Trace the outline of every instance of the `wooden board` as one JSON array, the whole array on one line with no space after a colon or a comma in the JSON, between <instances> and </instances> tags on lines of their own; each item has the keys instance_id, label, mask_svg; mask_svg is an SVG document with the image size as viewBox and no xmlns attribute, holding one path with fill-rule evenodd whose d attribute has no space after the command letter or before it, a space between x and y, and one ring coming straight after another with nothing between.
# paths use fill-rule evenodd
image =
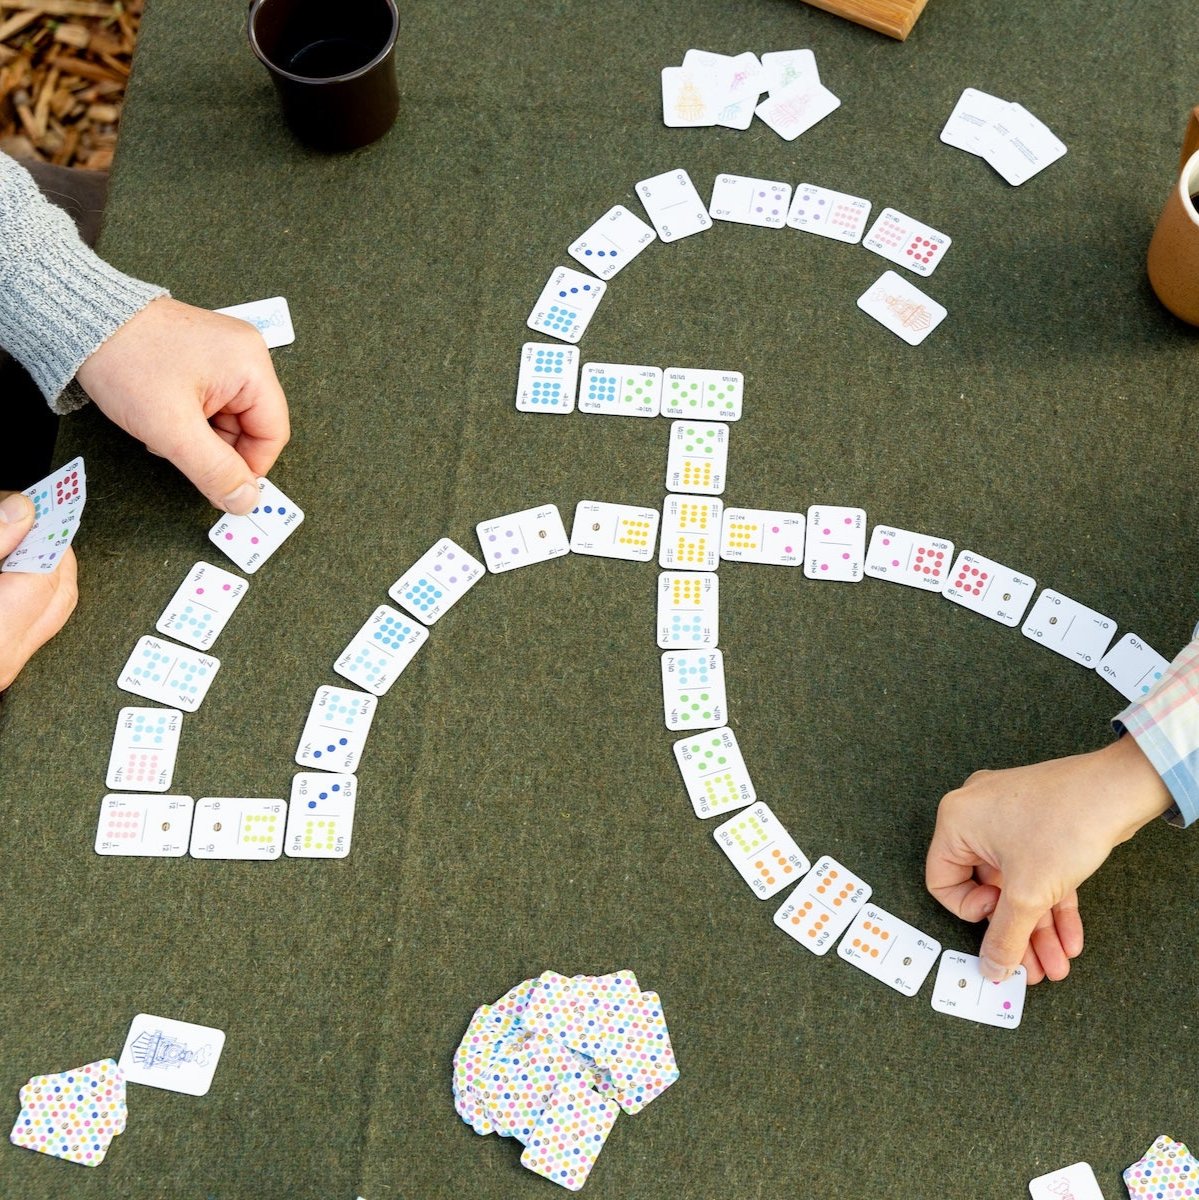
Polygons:
<instances>
[{"instance_id":1,"label":"wooden board","mask_svg":"<svg viewBox=\"0 0 1199 1200\"><path fill-rule=\"evenodd\" d=\"M806 0L810 5L846 18L899 40L906 39L928 0Z\"/></svg>"}]
</instances>

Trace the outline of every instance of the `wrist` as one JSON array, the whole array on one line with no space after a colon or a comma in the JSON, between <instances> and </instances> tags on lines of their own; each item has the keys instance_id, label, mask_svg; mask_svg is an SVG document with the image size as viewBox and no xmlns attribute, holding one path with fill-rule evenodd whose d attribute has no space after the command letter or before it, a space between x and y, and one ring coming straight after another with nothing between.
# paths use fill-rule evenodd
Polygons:
<instances>
[{"instance_id":1,"label":"wrist","mask_svg":"<svg viewBox=\"0 0 1199 1200\"><path fill-rule=\"evenodd\" d=\"M1158 772L1131 735L1126 734L1091 756L1098 773L1096 797L1105 813L1113 833L1113 845L1128 840L1143 827L1169 810L1173 802L1170 792Z\"/></svg>"}]
</instances>

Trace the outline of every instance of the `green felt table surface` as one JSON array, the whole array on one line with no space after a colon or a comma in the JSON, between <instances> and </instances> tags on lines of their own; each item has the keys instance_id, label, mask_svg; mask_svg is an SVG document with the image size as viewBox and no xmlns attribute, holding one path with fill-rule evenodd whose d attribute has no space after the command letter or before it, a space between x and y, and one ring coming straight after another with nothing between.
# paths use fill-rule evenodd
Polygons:
<instances>
[{"instance_id":1,"label":"green felt table surface","mask_svg":"<svg viewBox=\"0 0 1199 1200\"><path fill-rule=\"evenodd\" d=\"M683 166L705 198L718 171L822 184L913 214L954 238L927 289L950 316L913 350L857 310L855 300L888 264L858 245L728 224L648 251L615 278L580 346L583 360L743 370L746 415L732 429L726 502L766 509L858 504L876 521L941 534L1099 609L1170 657L1188 640L1196 612L1195 386L1199 338L1156 304L1144 276L1145 246L1174 174L1185 116L1195 101L1199 8L1187 0L934 0L903 45L790 0L405 3L399 49L402 115L382 143L348 156L322 157L296 145L245 39L243 0L151 0L137 53L101 252L122 268L206 308L284 294L298 339L273 357L290 400L295 436L271 476L308 514L300 532L262 569L214 650L224 665L200 713L186 717L174 792L286 797L301 725L336 656L402 571L443 534L473 549L476 521L551 501L569 522L579 499L660 505L669 422L516 413L512 394L528 310L571 241L644 177ZM653 606L657 567L575 556L482 581L443 621L380 707L363 761L352 852L345 861L224 862L97 857L91 849L117 710L134 699L114 687L119 668L195 560L215 558L205 534L214 514L171 468L85 410L64 423L58 455L86 454L90 496L79 542L82 605L64 632L32 662L0 706L1 1113L14 1118L26 1078L118 1053L134 1013L155 1013L224 1028L228 1042L205 1099L131 1086L129 1125L96 1171L0 1147L3 1198L550 1197L552 1185L520 1168L516 1143L475 1136L453 1113L449 1060L474 1008L542 969L595 973L628 967L662 996L682 1079L642 1114L619 1119L586 1189L591 1197L1021 1197L1033 1175L1085 1158L1110 1198L1123 1195L1119 1174L1160 1133L1199 1142L1195 1070L1199 841L1155 822L1081 890L1088 944L1066 983L1035 987L1015 1033L953 1020L887 989L831 955L818 959L781 934L690 810L663 725ZM872 884L876 901L952 948L976 951L980 933L940 909L922 888L922 863L939 797L971 772L1102 746L1123 700L1098 676L942 598L880 583L816 584L795 570L724 563L718 577L731 718L758 789L811 858L830 852ZM664 129L658 72L694 46L729 52L811 46L842 108L792 144L766 129ZM937 135L964 86L1019 100L1066 141L1068 156L1019 189Z\"/></svg>"}]
</instances>

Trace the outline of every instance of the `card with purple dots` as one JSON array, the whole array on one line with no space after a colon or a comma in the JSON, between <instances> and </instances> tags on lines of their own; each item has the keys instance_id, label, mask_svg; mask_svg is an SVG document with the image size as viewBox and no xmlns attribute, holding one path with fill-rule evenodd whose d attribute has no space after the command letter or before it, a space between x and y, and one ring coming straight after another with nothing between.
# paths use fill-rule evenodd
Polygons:
<instances>
[{"instance_id":1,"label":"card with purple dots","mask_svg":"<svg viewBox=\"0 0 1199 1200\"><path fill-rule=\"evenodd\" d=\"M255 573L304 520L303 511L267 479L258 479L259 504L246 516L225 515L209 530L209 539L240 568L248 573Z\"/></svg>"},{"instance_id":2,"label":"card with purple dots","mask_svg":"<svg viewBox=\"0 0 1199 1200\"><path fill-rule=\"evenodd\" d=\"M205 797L197 800L194 811L189 852L193 858L252 860L272 860L280 857L287 813L287 803L279 798Z\"/></svg>"},{"instance_id":3,"label":"card with purple dots","mask_svg":"<svg viewBox=\"0 0 1199 1200\"><path fill-rule=\"evenodd\" d=\"M95 842L96 854L115 856L183 857L188 850L194 802L190 796L146 794L109 794L103 798Z\"/></svg>"},{"instance_id":4,"label":"card with purple dots","mask_svg":"<svg viewBox=\"0 0 1199 1200\"><path fill-rule=\"evenodd\" d=\"M808 508L804 568L805 575L812 579L849 582L859 582L863 577L865 549L866 513L860 508L814 505Z\"/></svg>"},{"instance_id":5,"label":"card with purple dots","mask_svg":"<svg viewBox=\"0 0 1199 1200\"><path fill-rule=\"evenodd\" d=\"M357 780L353 774L333 774L322 772L301 772L293 777L283 852L290 857L315 858L345 858L350 850L354 815Z\"/></svg>"},{"instance_id":6,"label":"card with purple dots","mask_svg":"<svg viewBox=\"0 0 1199 1200\"><path fill-rule=\"evenodd\" d=\"M662 669L664 712L666 727L671 730L708 729L724 725L727 721L727 702L722 653L719 649L668 651L662 655Z\"/></svg>"},{"instance_id":7,"label":"card with purple dots","mask_svg":"<svg viewBox=\"0 0 1199 1200\"><path fill-rule=\"evenodd\" d=\"M802 565L805 533L805 516L801 513L770 510L740 509L726 509L723 517L720 556L724 560L796 567Z\"/></svg>"},{"instance_id":8,"label":"card with purple dots","mask_svg":"<svg viewBox=\"0 0 1199 1200\"><path fill-rule=\"evenodd\" d=\"M1012 975L998 983L986 979L980 972L978 956L947 950L941 957L931 1002L933 1010L996 1027L1015 1028L1020 1024L1027 985L1027 976L1024 966L1017 967Z\"/></svg>"},{"instance_id":9,"label":"card with purple dots","mask_svg":"<svg viewBox=\"0 0 1199 1200\"><path fill-rule=\"evenodd\" d=\"M866 557L865 570L871 577L898 584L935 592L941 591L946 583L953 558L954 544L946 539L932 537L926 534L879 525L874 527Z\"/></svg>"},{"instance_id":10,"label":"card with purple dots","mask_svg":"<svg viewBox=\"0 0 1199 1200\"><path fill-rule=\"evenodd\" d=\"M527 342L522 348L515 405L518 411L538 413L568 413L574 410L578 385L579 353L576 347L550 343Z\"/></svg>"},{"instance_id":11,"label":"card with purple dots","mask_svg":"<svg viewBox=\"0 0 1199 1200\"><path fill-rule=\"evenodd\" d=\"M359 763L378 701L376 697L360 691L330 686L323 686L317 689L295 756L296 764L334 772L354 773Z\"/></svg>"},{"instance_id":12,"label":"card with purple dots","mask_svg":"<svg viewBox=\"0 0 1199 1200\"><path fill-rule=\"evenodd\" d=\"M787 222L790 227L850 244L857 244L863 236L872 206L869 200L802 182L796 187Z\"/></svg>"},{"instance_id":13,"label":"card with purple dots","mask_svg":"<svg viewBox=\"0 0 1199 1200\"><path fill-rule=\"evenodd\" d=\"M606 283L567 267L559 266L551 275L527 320L529 328L569 343L577 343L582 337L606 290Z\"/></svg>"},{"instance_id":14,"label":"card with purple dots","mask_svg":"<svg viewBox=\"0 0 1199 1200\"><path fill-rule=\"evenodd\" d=\"M106 786L112 789L139 792L166 792L171 784L182 725L182 713L177 709L127 707L120 710L108 766Z\"/></svg>"},{"instance_id":15,"label":"card with purple dots","mask_svg":"<svg viewBox=\"0 0 1199 1200\"><path fill-rule=\"evenodd\" d=\"M478 524L476 529L486 568L493 573L500 573L556 558L569 552L570 546L557 506L551 504L525 510Z\"/></svg>"},{"instance_id":16,"label":"card with purple dots","mask_svg":"<svg viewBox=\"0 0 1199 1200\"><path fill-rule=\"evenodd\" d=\"M429 636L427 628L415 619L387 605L380 605L364 624L335 662L334 671L344 678L376 696L382 696L388 691Z\"/></svg>"},{"instance_id":17,"label":"card with purple dots","mask_svg":"<svg viewBox=\"0 0 1199 1200\"><path fill-rule=\"evenodd\" d=\"M200 650L209 650L248 590L248 582L240 577L201 560L195 564L162 613L155 627L161 633Z\"/></svg>"},{"instance_id":18,"label":"card with purple dots","mask_svg":"<svg viewBox=\"0 0 1199 1200\"><path fill-rule=\"evenodd\" d=\"M669 417L724 421L737 421L741 418L744 384L743 376L740 372L714 369L667 367L665 373L662 390L661 415Z\"/></svg>"},{"instance_id":19,"label":"card with purple dots","mask_svg":"<svg viewBox=\"0 0 1199 1200\"><path fill-rule=\"evenodd\" d=\"M602 280L609 280L657 238L654 229L622 205L616 205L590 227L568 250L569 255Z\"/></svg>"},{"instance_id":20,"label":"card with purple dots","mask_svg":"<svg viewBox=\"0 0 1199 1200\"><path fill-rule=\"evenodd\" d=\"M390 587L389 594L395 602L430 627L486 573L483 564L448 538L442 538Z\"/></svg>"},{"instance_id":21,"label":"card with purple dots","mask_svg":"<svg viewBox=\"0 0 1199 1200\"><path fill-rule=\"evenodd\" d=\"M139 640L118 678L118 688L188 712L198 711L220 667L220 659L155 638L147 636Z\"/></svg>"},{"instance_id":22,"label":"card with purple dots","mask_svg":"<svg viewBox=\"0 0 1199 1200\"><path fill-rule=\"evenodd\" d=\"M715 177L708 213L715 219L767 228L781 229L785 226L792 193L791 185L782 182L725 174Z\"/></svg>"}]
</instances>

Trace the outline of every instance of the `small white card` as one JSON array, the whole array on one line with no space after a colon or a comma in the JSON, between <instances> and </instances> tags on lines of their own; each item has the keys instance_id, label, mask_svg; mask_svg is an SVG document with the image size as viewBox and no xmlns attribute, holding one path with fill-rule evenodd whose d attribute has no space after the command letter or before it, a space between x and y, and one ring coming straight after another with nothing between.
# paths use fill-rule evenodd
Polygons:
<instances>
[{"instance_id":1,"label":"small white card","mask_svg":"<svg viewBox=\"0 0 1199 1200\"><path fill-rule=\"evenodd\" d=\"M860 908L870 898L871 888L836 860L826 855L820 859L774 915L775 924L803 946L819 956L825 954L852 921Z\"/></svg>"},{"instance_id":2,"label":"small white card","mask_svg":"<svg viewBox=\"0 0 1199 1200\"><path fill-rule=\"evenodd\" d=\"M773 94L756 108L756 114L775 132L785 140L792 141L837 109L841 103L840 99L820 83L801 79Z\"/></svg>"},{"instance_id":3,"label":"small white card","mask_svg":"<svg viewBox=\"0 0 1199 1200\"><path fill-rule=\"evenodd\" d=\"M744 381L741 372L710 369L667 367L663 382L661 411L663 416L704 420L727 421L739 420L742 412Z\"/></svg>"},{"instance_id":4,"label":"small white card","mask_svg":"<svg viewBox=\"0 0 1199 1200\"><path fill-rule=\"evenodd\" d=\"M669 569L715 571L719 564L719 552L723 503L720 499L697 496L668 495L664 503L662 527L659 551L659 565Z\"/></svg>"},{"instance_id":5,"label":"small white card","mask_svg":"<svg viewBox=\"0 0 1199 1200\"><path fill-rule=\"evenodd\" d=\"M660 516L657 509L584 500L576 506L569 547L573 553L639 562L653 562Z\"/></svg>"},{"instance_id":6,"label":"small white card","mask_svg":"<svg viewBox=\"0 0 1199 1200\"><path fill-rule=\"evenodd\" d=\"M791 197L791 185L782 182L725 174L721 174L715 180L709 207L710 215L715 219L767 228L781 229L785 225Z\"/></svg>"},{"instance_id":7,"label":"small white card","mask_svg":"<svg viewBox=\"0 0 1199 1200\"><path fill-rule=\"evenodd\" d=\"M549 504L478 523L476 530L487 571L499 573L546 561L569 552L569 543L557 506Z\"/></svg>"},{"instance_id":8,"label":"small white card","mask_svg":"<svg viewBox=\"0 0 1199 1200\"><path fill-rule=\"evenodd\" d=\"M771 95L797 84L819 84L820 80L814 52L807 48L769 52L761 54L762 83L767 93Z\"/></svg>"},{"instance_id":9,"label":"small white card","mask_svg":"<svg viewBox=\"0 0 1199 1200\"><path fill-rule=\"evenodd\" d=\"M396 603L430 626L448 611L486 573L483 564L448 538L442 538L391 586L388 593Z\"/></svg>"},{"instance_id":10,"label":"small white card","mask_svg":"<svg viewBox=\"0 0 1199 1200\"><path fill-rule=\"evenodd\" d=\"M862 242L866 248L922 277L931 275L951 245L951 239L946 235L892 208L884 208Z\"/></svg>"},{"instance_id":11,"label":"small white card","mask_svg":"<svg viewBox=\"0 0 1199 1200\"><path fill-rule=\"evenodd\" d=\"M575 408L580 354L576 347L550 343L526 342L522 348L515 404L517 411L540 413L569 413Z\"/></svg>"},{"instance_id":12,"label":"small white card","mask_svg":"<svg viewBox=\"0 0 1199 1200\"><path fill-rule=\"evenodd\" d=\"M1007 626L1018 625L1035 591L1035 580L1021 575L999 563L967 550L960 552L942 594L949 600Z\"/></svg>"},{"instance_id":13,"label":"small white card","mask_svg":"<svg viewBox=\"0 0 1199 1200\"><path fill-rule=\"evenodd\" d=\"M940 592L946 584L953 558L954 544L947 540L912 531L879 525L873 529L866 558L866 573L875 578L924 590Z\"/></svg>"},{"instance_id":14,"label":"small white card","mask_svg":"<svg viewBox=\"0 0 1199 1200\"><path fill-rule=\"evenodd\" d=\"M790 227L849 244L857 244L863 236L872 206L869 200L806 183L797 185L786 222Z\"/></svg>"},{"instance_id":15,"label":"small white card","mask_svg":"<svg viewBox=\"0 0 1199 1200\"><path fill-rule=\"evenodd\" d=\"M766 804L759 802L733 815L714 830L715 840L759 899L768 899L798 879L810 869L809 861Z\"/></svg>"},{"instance_id":16,"label":"small white card","mask_svg":"<svg viewBox=\"0 0 1199 1200\"><path fill-rule=\"evenodd\" d=\"M297 764L335 772L354 773L360 761L378 701L375 697L356 690L326 686L317 689L295 756Z\"/></svg>"},{"instance_id":17,"label":"small white card","mask_svg":"<svg viewBox=\"0 0 1199 1200\"><path fill-rule=\"evenodd\" d=\"M754 53L749 51L733 56L722 55L696 49L689 49L684 57L683 66L687 68L707 68L715 74L721 72L727 83L723 90L713 89L712 98L717 111L715 124L723 127L746 130L752 122L755 107L765 85L762 64Z\"/></svg>"},{"instance_id":18,"label":"small white card","mask_svg":"<svg viewBox=\"0 0 1199 1200\"><path fill-rule=\"evenodd\" d=\"M1030 1181L1029 1188L1031 1200L1105 1200L1091 1166L1083 1161L1048 1173Z\"/></svg>"},{"instance_id":19,"label":"small white card","mask_svg":"<svg viewBox=\"0 0 1199 1200\"><path fill-rule=\"evenodd\" d=\"M277 798L225 797L205 797L197 800L194 811L189 851L192 857L210 859L273 860L280 856L286 821L286 802Z\"/></svg>"},{"instance_id":20,"label":"small white card","mask_svg":"<svg viewBox=\"0 0 1199 1200\"><path fill-rule=\"evenodd\" d=\"M654 229L622 205L618 204L597 221L569 248L568 253L586 268L605 281L610 279L657 238Z\"/></svg>"},{"instance_id":21,"label":"small white card","mask_svg":"<svg viewBox=\"0 0 1199 1200\"><path fill-rule=\"evenodd\" d=\"M719 495L724 491L726 479L729 431L725 423L683 420L672 422L665 485L667 491L694 494Z\"/></svg>"},{"instance_id":22,"label":"small white card","mask_svg":"<svg viewBox=\"0 0 1199 1200\"><path fill-rule=\"evenodd\" d=\"M357 781L353 774L316 772L302 772L293 776L283 851L290 857L313 858L345 858L350 851L355 805Z\"/></svg>"},{"instance_id":23,"label":"small white card","mask_svg":"<svg viewBox=\"0 0 1199 1200\"><path fill-rule=\"evenodd\" d=\"M119 676L117 686L123 690L189 712L198 711L220 667L220 659L147 636L139 640Z\"/></svg>"},{"instance_id":24,"label":"small white card","mask_svg":"<svg viewBox=\"0 0 1199 1200\"><path fill-rule=\"evenodd\" d=\"M731 73L726 68L717 74L694 63L690 65L664 67L661 71L661 81L664 125L673 128L689 128L713 126L723 107Z\"/></svg>"},{"instance_id":25,"label":"small white card","mask_svg":"<svg viewBox=\"0 0 1199 1200\"><path fill-rule=\"evenodd\" d=\"M659 574L657 616L657 645L664 649L695 649L714 648L718 643L719 621L718 614L719 592L719 578L714 572L688 572L666 571Z\"/></svg>"},{"instance_id":26,"label":"small white card","mask_svg":"<svg viewBox=\"0 0 1199 1200\"><path fill-rule=\"evenodd\" d=\"M818 505L808 508L805 544L804 571L807 578L830 581L857 582L862 579L865 553L866 513L860 508Z\"/></svg>"},{"instance_id":27,"label":"small white card","mask_svg":"<svg viewBox=\"0 0 1199 1200\"><path fill-rule=\"evenodd\" d=\"M1008 101L972 88L966 88L961 94L940 135L940 141L981 157L992 136L991 127L993 123L1008 108Z\"/></svg>"},{"instance_id":28,"label":"small white card","mask_svg":"<svg viewBox=\"0 0 1199 1200\"><path fill-rule=\"evenodd\" d=\"M209 650L248 590L248 582L240 577L203 561L195 564L162 613L156 625L158 632L200 650Z\"/></svg>"},{"instance_id":29,"label":"small white card","mask_svg":"<svg viewBox=\"0 0 1199 1200\"><path fill-rule=\"evenodd\" d=\"M721 542L720 557L725 560L797 567L804 563L805 516L801 513L766 510L729 508L724 512Z\"/></svg>"},{"instance_id":30,"label":"small white card","mask_svg":"<svg viewBox=\"0 0 1199 1200\"><path fill-rule=\"evenodd\" d=\"M674 743L674 751L693 809L698 817L705 819L752 804L757 797L733 731L726 727L693 735Z\"/></svg>"},{"instance_id":31,"label":"small white card","mask_svg":"<svg viewBox=\"0 0 1199 1200\"><path fill-rule=\"evenodd\" d=\"M941 952L941 943L875 905L866 905L841 941L838 950L840 957L895 990L910 997L919 991Z\"/></svg>"},{"instance_id":32,"label":"small white card","mask_svg":"<svg viewBox=\"0 0 1199 1200\"><path fill-rule=\"evenodd\" d=\"M333 666L335 673L376 696L384 695L411 661L428 637L428 629L414 618L386 605L380 605L352 639Z\"/></svg>"},{"instance_id":33,"label":"small white card","mask_svg":"<svg viewBox=\"0 0 1199 1200\"><path fill-rule=\"evenodd\" d=\"M888 269L858 300L857 304L859 308L910 345L919 345L946 318L947 310L908 281Z\"/></svg>"},{"instance_id":34,"label":"small white card","mask_svg":"<svg viewBox=\"0 0 1199 1200\"><path fill-rule=\"evenodd\" d=\"M635 189L662 242L670 242L710 229L712 219L686 171L680 168L638 182Z\"/></svg>"},{"instance_id":35,"label":"small white card","mask_svg":"<svg viewBox=\"0 0 1199 1200\"><path fill-rule=\"evenodd\" d=\"M119 1061L125 1081L195 1096L203 1096L208 1093L226 1039L222 1030L142 1013L133 1018Z\"/></svg>"},{"instance_id":36,"label":"small white card","mask_svg":"<svg viewBox=\"0 0 1199 1200\"><path fill-rule=\"evenodd\" d=\"M1012 102L993 119L981 153L988 163L1009 183L1015 186L1019 186L1067 153L1067 148L1046 125L1019 104Z\"/></svg>"},{"instance_id":37,"label":"small white card","mask_svg":"<svg viewBox=\"0 0 1199 1200\"><path fill-rule=\"evenodd\" d=\"M1025 636L1089 669L1095 669L1110 645L1116 630L1116 623L1107 617L1047 587L1042 591L1022 627Z\"/></svg>"},{"instance_id":38,"label":"small white card","mask_svg":"<svg viewBox=\"0 0 1199 1200\"><path fill-rule=\"evenodd\" d=\"M606 289L606 284L594 277L561 265L552 273L527 320L528 327L568 343L578 343L595 313Z\"/></svg>"},{"instance_id":39,"label":"small white card","mask_svg":"<svg viewBox=\"0 0 1199 1200\"><path fill-rule=\"evenodd\" d=\"M108 794L102 801L95 843L96 854L118 856L183 857L188 851L194 801L190 796L137 794Z\"/></svg>"},{"instance_id":40,"label":"small white card","mask_svg":"<svg viewBox=\"0 0 1199 1200\"><path fill-rule=\"evenodd\" d=\"M1014 974L1000 983L989 981L980 973L978 956L948 950L942 955L931 1001L934 1010L961 1018L999 1027L1014 1028L1020 1025L1028 977L1023 966L1016 968Z\"/></svg>"},{"instance_id":41,"label":"small white card","mask_svg":"<svg viewBox=\"0 0 1199 1200\"><path fill-rule=\"evenodd\" d=\"M282 296L257 301L243 303L214 310L218 313L239 319L253 326L261 333L269 349L292 344L296 339L288 302Z\"/></svg>"},{"instance_id":42,"label":"small white card","mask_svg":"<svg viewBox=\"0 0 1199 1200\"><path fill-rule=\"evenodd\" d=\"M182 726L182 713L177 709L127 707L120 710L108 766L106 786L112 789L140 792L166 792L171 784Z\"/></svg>"},{"instance_id":43,"label":"small white card","mask_svg":"<svg viewBox=\"0 0 1199 1200\"><path fill-rule=\"evenodd\" d=\"M662 372L658 367L600 363L585 363L583 369L583 376L579 402L580 411L592 414L654 418L659 413L662 387Z\"/></svg>"},{"instance_id":44,"label":"small white card","mask_svg":"<svg viewBox=\"0 0 1199 1200\"><path fill-rule=\"evenodd\" d=\"M1129 701L1137 701L1143 699L1161 679L1169 666L1169 662L1135 634L1127 633L1099 661L1096 669L1100 676Z\"/></svg>"},{"instance_id":45,"label":"small white card","mask_svg":"<svg viewBox=\"0 0 1199 1200\"><path fill-rule=\"evenodd\" d=\"M209 539L240 568L249 573L255 573L263 564L303 522L305 513L268 480L258 479L259 503L248 515L240 516L227 514L219 519L209 532Z\"/></svg>"},{"instance_id":46,"label":"small white card","mask_svg":"<svg viewBox=\"0 0 1199 1200\"><path fill-rule=\"evenodd\" d=\"M719 649L668 651L662 655L662 671L665 726L672 731L715 728L724 725L728 718L722 653Z\"/></svg>"}]
</instances>

